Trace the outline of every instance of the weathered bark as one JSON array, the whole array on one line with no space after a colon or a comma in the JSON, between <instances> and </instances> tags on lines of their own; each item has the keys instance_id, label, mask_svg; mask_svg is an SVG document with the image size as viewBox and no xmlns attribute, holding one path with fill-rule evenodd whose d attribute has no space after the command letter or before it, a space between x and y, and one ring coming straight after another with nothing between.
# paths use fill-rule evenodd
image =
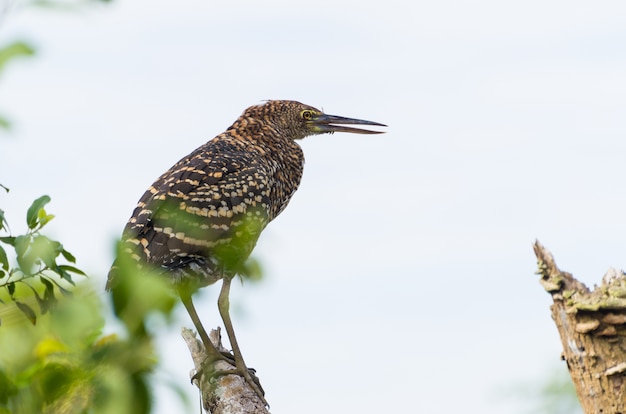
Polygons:
<instances>
[{"instance_id":1,"label":"weathered bark","mask_svg":"<svg viewBox=\"0 0 626 414\"><path fill-rule=\"evenodd\" d=\"M212 377L205 373L234 370L234 366L223 360L214 361L212 366L206 366L202 368L207 356L203 344L196 336L195 332L186 328L182 328L182 335L191 353L195 368L190 375L193 383L201 390L203 406L208 413L217 414L270 414L262 401L241 376L233 374ZM219 351L227 351L221 344L221 337L219 329L210 331L209 338ZM196 376L197 371L201 373Z\"/></svg>"},{"instance_id":2,"label":"weathered bark","mask_svg":"<svg viewBox=\"0 0 626 414\"><path fill-rule=\"evenodd\" d=\"M559 270L552 256L539 242L535 242L534 249L538 262L538 272L541 276L540 282L553 299L551 311L562 341L563 348L562 359L566 361L571 376L579 399L586 414L626 414L626 388L625 384L626 366L626 278L623 272L611 269L604 277L601 285L591 291L569 273Z\"/></svg>"}]
</instances>

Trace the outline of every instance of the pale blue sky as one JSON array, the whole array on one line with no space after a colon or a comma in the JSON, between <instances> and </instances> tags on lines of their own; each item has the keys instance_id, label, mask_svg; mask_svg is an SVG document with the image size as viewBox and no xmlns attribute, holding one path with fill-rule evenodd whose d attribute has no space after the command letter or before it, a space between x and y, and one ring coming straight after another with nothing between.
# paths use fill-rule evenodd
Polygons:
<instances>
[{"instance_id":1,"label":"pale blue sky","mask_svg":"<svg viewBox=\"0 0 626 414\"><path fill-rule=\"evenodd\" d=\"M625 267L623 164L626 147L626 6L623 2L551 1L321 1L304 4L285 1L192 1L118 0L109 5L67 14L15 9L0 26L0 43L24 37L37 45L37 57L15 63L0 79L0 111L16 121L15 133L0 139L0 181L12 189L0 202L14 223L33 199L45 193L53 198L48 210L58 215L49 228L79 259L79 265L103 281L112 257L112 246L144 189L175 161L226 128L248 106L266 99L295 99L335 114L387 123L388 133L381 136L332 135L312 137L302 142L307 160L302 186L285 212L266 229L254 254L265 265L266 279L261 285L234 286L235 323L245 358L258 370L274 413L360 412L490 413L519 412L518 402L500 398L503 390L525 381L536 381L559 365L560 343L549 314L550 299L537 282L531 244L538 237L555 255L559 265L589 284L597 283L609 266ZM162 335L167 373L184 385L192 365L177 327ZM198 299L206 326L219 325L211 287ZM160 414L176 409L174 395L165 393L159 398ZM192 325L181 311L180 325Z\"/></svg>"}]
</instances>

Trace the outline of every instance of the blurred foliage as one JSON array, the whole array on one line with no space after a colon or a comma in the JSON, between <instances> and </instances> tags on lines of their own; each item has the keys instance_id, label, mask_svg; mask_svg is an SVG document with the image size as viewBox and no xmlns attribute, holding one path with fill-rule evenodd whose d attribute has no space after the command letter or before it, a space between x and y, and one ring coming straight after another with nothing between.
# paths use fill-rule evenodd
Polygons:
<instances>
[{"instance_id":1,"label":"blurred foliage","mask_svg":"<svg viewBox=\"0 0 626 414\"><path fill-rule=\"evenodd\" d=\"M152 374L158 362L151 333L135 328L149 324L153 318L169 319L175 300L162 279L145 280L136 277L117 293L132 299L132 304L116 316L113 325L122 327L120 334L105 334L105 311L102 301L102 286L95 286L75 264L76 258L59 242L42 233L55 216L45 211L51 197L44 195L33 202L26 212L24 232L13 234L5 211L0 210L0 413L149 413L152 407L151 389L155 380ZM16 41L0 45L0 75L16 58L34 55L34 49L25 42ZM64 10L95 3L106 3L108 0L24 0L19 6L40 6ZM184 394L174 383L165 383L185 402ZM0 1L0 14L6 14L13 5ZM10 128L10 122L0 115L0 129ZM9 192L8 188L0 184L0 193Z\"/></svg>"},{"instance_id":2,"label":"blurred foliage","mask_svg":"<svg viewBox=\"0 0 626 414\"><path fill-rule=\"evenodd\" d=\"M112 0L26 0L19 2L19 7L24 7L33 6L56 10L71 11L97 3L108 3ZM17 58L27 56L32 56L35 52L33 46L24 41L16 40L16 41L0 46L0 76L4 70L7 64ZM6 130L11 128L12 122L5 116L0 113L0 130ZM0 18L4 14L10 13L11 9L14 5L10 3L3 4L0 0Z\"/></svg>"},{"instance_id":3,"label":"blurred foliage","mask_svg":"<svg viewBox=\"0 0 626 414\"><path fill-rule=\"evenodd\" d=\"M35 6L53 8L74 8L89 5L95 3L109 3L113 0L31 0L26 3Z\"/></svg>"},{"instance_id":4,"label":"blurred foliage","mask_svg":"<svg viewBox=\"0 0 626 414\"><path fill-rule=\"evenodd\" d=\"M175 302L171 292L160 278L124 278L132 281L120 291L133 298L132 303L119 318L125 328L124 337L102 334L105 325L104 310L98 292L102 287L93 287L89 280L75 281L76 276L83 278L84 274L80 269L60 262L75 263L75 258L60 244L40 232L54 218L44 208L51 198L43 196L33 202L26 215L27 230L23 235L13 236L8 233L9 226L4 212L0 210L1 237L0 256L0 315L3 321L0 331L0 413L149 413L152 407L151 374L157 363L151 335L145 331L137 331L136 326L154 317L168 318Z\"/></svg>"},{"instance_id":5,"label":"blurred foliage","mask_svg":"<svg viewBox=\"0 0 626 414\"><path fill-rule=\"evenodd\" d=\"M4 46L0 46L0 75L5 68L7 63L18 57L25 56L29 56L34 54L34 50L31 46L26 43L19 41L17 41ZM0 129L9 129L11 125L10 121L4 116L0 115Z\"/></svg>"},{"instance_id":6,"label":"blurred foliage","mask_svg":"<svg viewBox=\"0 0 626 414\"><path fill-rule=\"evenodd\" d=\"M578 399L573 383L565 366L559 366L558 367L546 373L545 377L541 378L539 382L535 382L526 384L518 384L507 392L508 397L518 400L526 407L521 413L536 414L584 414Z\"/></svg>"},{"instance_id":7,"label":"blurred foliage","mask_svg":"<svg viewBox=\"0 0 626 414\"><path fill-rule=\"evenodd\" d=\"M49 9L65 11L68 10L70 11L78 9L82 7L87 7L99 3L111 3L113 0L17 0L18 4L15 6L24 7L37 7Z\"/></svg>"},{"instance_id":8,"label":"blurred foliage","mask_svg":"<svg viewBox=\"0 0 626 414\"><path fill-rule=\"evenodd\" d=\"M4 69L6 64L11 60L17 57L22 56L29 56L34 54L34 49L29 45L25 43L20 41L16 41L0 49L0 73Z\"/></svg>"},{"instance_id":9,"label":"blurred foliage","mask_svg":"<svg viewBox=\"0 0 626 414\"><path fill-rule=\"evenodd\" d=\"M537 402L533 413L560 414L583 414L582 408L578 400L574 386L568 372L564 369L560 369L547 376L543 382L536 389Z\"/></svg>"},{"instance_id":10,"label":"blurred foliage","mask_svg":"<svg viewBox=\"0 0 626 414\"><path fill-rule=\"evenodd\" d=\"M114 265L116 274L114 287L111 292L115 312L118 318L122 320L128 331L132 336L143 338L149 335L145 325L151 314L155 312L168 317L178 301L172 286L162 275L143 270L137 269L137 262L128 255L122 252L120 243L116 260Z\"/></svg>"}]
</instances>

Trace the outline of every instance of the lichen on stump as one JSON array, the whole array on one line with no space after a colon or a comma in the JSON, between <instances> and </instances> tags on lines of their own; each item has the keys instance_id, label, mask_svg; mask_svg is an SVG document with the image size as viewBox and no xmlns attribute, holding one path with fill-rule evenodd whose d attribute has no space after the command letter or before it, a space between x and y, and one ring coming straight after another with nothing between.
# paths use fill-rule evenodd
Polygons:
<instances>
[{"instance_id":1,"label":"lichen on stump","mask_svg":"<svg viewBox=\"0 0 626 414\"><path fill-rule=\"evenodd\" d=\"M561 271L556 265L553 256L539 242L535 242L534 249L538 262L538 273L541 277L540 282L553 299L551 311L562 341L563 349L562 359L566 361L571 376L579 399L586 414L626 414L626 278L623 272L612 269L604 276L601 285L591 290L573 277L570 273Z\"/></svg>"}]
</instances>

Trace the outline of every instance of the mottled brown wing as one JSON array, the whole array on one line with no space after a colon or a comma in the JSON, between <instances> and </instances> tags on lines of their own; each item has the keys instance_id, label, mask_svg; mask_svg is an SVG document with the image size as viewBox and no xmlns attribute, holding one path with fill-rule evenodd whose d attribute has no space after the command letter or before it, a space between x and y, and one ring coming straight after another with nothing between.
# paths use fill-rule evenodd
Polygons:
<instances>
[{"instance_id":1,"label":"mottled brown wing","mask_svg":"<svg viewBox=\"0 0 626 414\"><path fill-rule=\"evenodd\" d=\"M264 165L261 159L232 143L214 140L185 157L159 178L141 198L124 231L122 249L141 265L149 264L155 268L170 269L182 269L194 263L201 266L218 263L223 271L234 273L251 252L262 230L269 222L271 177L271 166Z\"/></svg>"}]
</instances>

